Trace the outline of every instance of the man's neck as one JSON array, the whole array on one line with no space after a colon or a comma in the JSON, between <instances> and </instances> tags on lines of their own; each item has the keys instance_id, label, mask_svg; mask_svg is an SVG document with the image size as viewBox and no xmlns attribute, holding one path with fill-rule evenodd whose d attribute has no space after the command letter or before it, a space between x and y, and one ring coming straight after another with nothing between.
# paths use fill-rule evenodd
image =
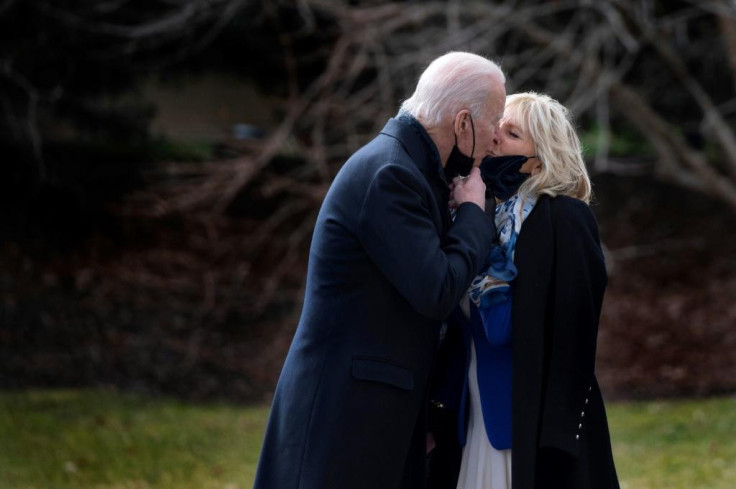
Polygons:
<instances>
[{"instance_id":1,"label":"man's neck","mask_svg":"<svg viewBox=\"0 0 736 489\"><path fill-rule=\"evenodd\" d=\"M442 167L444 168L451 152L454 142L454 138L450 137L446 127L440 126L442 125L429 128L423 123L421 119L418 119L434 143L438 151Z\"/></svg>"}]
</instances>

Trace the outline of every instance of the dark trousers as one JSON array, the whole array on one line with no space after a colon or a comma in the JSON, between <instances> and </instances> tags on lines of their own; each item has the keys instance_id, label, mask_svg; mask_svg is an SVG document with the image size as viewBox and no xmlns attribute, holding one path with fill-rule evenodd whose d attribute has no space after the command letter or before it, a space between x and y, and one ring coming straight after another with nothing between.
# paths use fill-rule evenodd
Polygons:
<instances>
[{"instance_id":1,"label":"dark trousers","mask_svg":"<svg viewBox=\"0 0 736 489\"><path fill-rule=\"evenodd\" d=\"M433 410L431 417L431 426L436 445L427 457L427 489L456 489L462 458L462 448L458 441L458 417L454 412L448 409Z\"/></svg>"}]
</instances>

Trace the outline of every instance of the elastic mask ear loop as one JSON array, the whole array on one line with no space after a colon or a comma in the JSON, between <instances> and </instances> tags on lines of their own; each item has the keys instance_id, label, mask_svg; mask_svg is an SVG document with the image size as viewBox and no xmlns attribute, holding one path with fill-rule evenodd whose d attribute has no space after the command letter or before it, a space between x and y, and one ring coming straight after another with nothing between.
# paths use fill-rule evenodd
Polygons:
<instances>
[{"instance_id":1,"label":"elastic mask ear loop","mask_svg":"<svg viewBox=\"0 0 736 489\"><path fill-rule=\"evenodd\" d=\"M473 138L473 143L470 158L473 158L474 154L475 142L476 142L475 138L474 125L473 121L472 116L470 113L469 116L472 130Z\"/></svg>"},{"instance_id":2,"label":"elastic mask ear loop","mask_svg":"<svg viewBox=\"0 0 736 489\"><path fill-rule=\"evenodd\" d=\"M470 158L473 158L475 145L476 141L475 138L474 125L473 121L472 116L473 115L469 114L473 138L473 142L471 152ZM455 146L457 146L457 134L458 133L454 132L455 142Z\"/></svg>"}]
</instances>

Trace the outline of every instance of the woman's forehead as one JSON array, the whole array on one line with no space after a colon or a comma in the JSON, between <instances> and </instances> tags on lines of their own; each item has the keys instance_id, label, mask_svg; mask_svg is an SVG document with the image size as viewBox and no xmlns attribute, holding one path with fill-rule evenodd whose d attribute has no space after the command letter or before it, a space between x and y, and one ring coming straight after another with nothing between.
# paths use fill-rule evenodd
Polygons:
<instances>
[{"instance_id":1,"label":"woman's forehead","mask_svg":"<svg viewBox=\"0 0 736 489\"><path fill-rule=\"evenodd\" d=\"M507 125L512 125L520 129L526 129L525 125L519 116L519 112L517 108L513 106L508 106L505 110L501 122Z\"/></svg>"}]
</instances>

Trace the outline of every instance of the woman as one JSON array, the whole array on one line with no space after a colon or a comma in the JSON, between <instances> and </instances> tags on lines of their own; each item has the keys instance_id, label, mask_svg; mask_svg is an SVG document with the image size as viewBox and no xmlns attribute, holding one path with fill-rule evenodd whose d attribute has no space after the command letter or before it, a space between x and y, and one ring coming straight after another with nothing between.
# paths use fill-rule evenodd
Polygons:
<instances>
[{"instance_id":1,"label":"woman","mask_svg":"<svg viewBox=\"0 0 736 489\"><path fill-rule=\"evenodd\" d=\"M457 482L457 489L517 489L618 488L604 406L594 372L598 320L607 278L595 219L589 208L591 186L569 111L550 97L531 92L507 96L506 108L494 146L494 158L485 159L481 168L496 199L496 223L500 240L489 256L489 267L475 279L464 302L453 315L440 357L445 379L434 395L445 407L456 411L459 419L459 444L463 446ZM430 460L430 476L439 479L437 465L452 466L452 462ZM446 356L455 344L461 347L448 361ZM438 454L449 452L437 441ZM453 378L452 371L464 374L462 379Z\"/></svg>"}]
</instances>

